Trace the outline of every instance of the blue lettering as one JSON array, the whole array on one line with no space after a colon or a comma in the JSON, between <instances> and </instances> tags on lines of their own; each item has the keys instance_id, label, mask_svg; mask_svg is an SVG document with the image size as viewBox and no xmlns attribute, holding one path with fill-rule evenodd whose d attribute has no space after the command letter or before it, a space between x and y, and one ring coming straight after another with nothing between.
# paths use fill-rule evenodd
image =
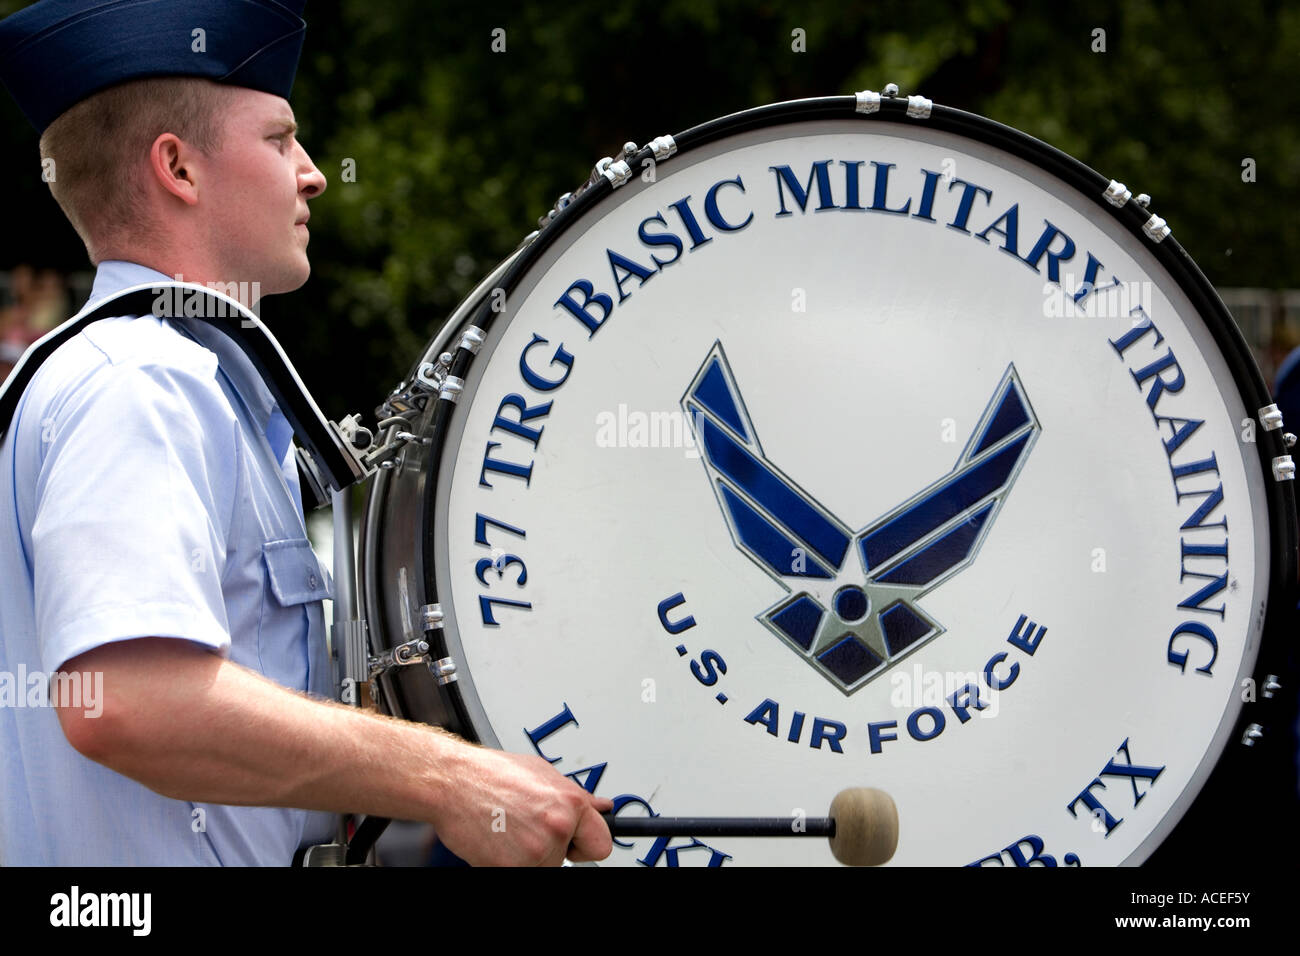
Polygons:
<instances>
[{"instance_id":1,"label":"blue lettering","mask_svg":"<svg viewBox=\"0 0 1300 956\"><path fill-rule=\"evenodd\" d=\"M1085 804L1091 815L1101 814L1107 838L1116 826L1123 822L1123 818L1116 819L1100 802L1091 792L1093 788L1098 787L1104 790L1106 786L1099 778L1095 779L1077 796L1066 806L1072 816L1078 818L1075 808L1080 801Z\"/></svg>"},{"instance_id":2,"label":"blue lettering","mask_svg":"<svg viewBox=\"0 0 1300 956\"><path fill-rule=\"evenodd\" d=\"M1017 678L1020 668L1017 662L1013 661L1006 680L996 677L994 670L995 666L1005 660L1008 655L1004 652L999 652L989 659L983 672L986 681L991 689L1000 691L1012 685Z\"/></svg>"},{"instance_id":3,"label":"blue lettering","mask_svg":"<svg viewBox=\"0 0 1300 956\"><path fill-rule=\"evenodd\" d=\"M1008 642L1024 651L1032 657L1047 630L1044 626L1039 626L1036 635L1034 634L1035 622L1029 621L1026 628L1027 618L1022 613L1008 638ZM1032 640L1029 635L1034 635Z\"/></svg>"},{"instance_id":4,"label":"blue lettering","mask_svg":"<svg viewBox=\"0 0 1300 956\"><path fill-rule=\"evenodd\" d=\"M912 218L916 218L931 222L937 221L931 216L938 182L942 175L941 173L923 169L924 182L920 201L917 212L913 214Z\"/></svg>"},{"instance_id":5,"label":"blue lettering","mask_svg":"<svg viewBox=\"0 0 1300 956\"><path fill-rule=\"evenodd\" d=\"M689 615L677 622L669 622L667 615L669 611L685 603L684 595L679 592L660 602L657 609L660 622L668 633L675 635L695 626L696 622L693 616Z\"/></svg>"},{"instance_id":6,"label":"blue lettering","mask_svg":"<svg viewBox=\"0 0 1300 956\"><path fill-rule=\"evenodd\" d=\"M1204 424L1203 420L1175 418L1160 416L1156 418L1157 429L1163 424L1168 424L1172 432L1170 438L1162 441L1168 457Z\"/></svg>"},{"instance_id":7,"label":"blue lettering","mask_svg":"<svg viewBox=\"0 0 1300 956\"><path fill-rule=\"evenodd\" d=\"M688 202L691 197L689 195L669 206L676 210L692 240L691 252L702 245L712 241L712 238L705 237L694 214L689 207Z\"/></svg>"},{"instance_id":8,"label":"blue lettering","mask_svg":"<svg viewBox=\"0 0 1300 956\"><path fill-rule=\"evenodd\" d=\"M987 234L993 232L1002 236L1004 241L1001 250L1018 258L1018 204L1013 204L1006 212L980 233L976 234L975 238L988 243ZM1005 228L999 228L998 223L1005 223Z\"/></svg>"},{"instance_id":9,"label":"blue lettering","mask_svg":"<svg viewBox=\"0 0 1300 956\"><path fill-rule=\"evenodd\" d=\"M882 742L897 740L897 734L887 734L883 732L888 729L897 729L897 721L868 723L868 733L871 753L876 754L882 752Z\"/></svg>"},{"instance_id":10,"label":"blue lettering","mask_svg":"<svg viewBox=\"0 0 1300 956\"><path fill-rule=\"evenodd\" d=\"M1170 348L1163 357L1137 371L1130 372L1140 391L1146 380L1153 379L1146 401L1154 416L1156 404L1162 394L1167 391L1173 393L1181 391L1185 384L1185 378L1181 369ZM1176 372L1172 379L1167 380L1158 373L1171 368Z\"/></svg>"},{"instance_id":11,"label":"blue lettering","mask_svg":"<svg viewBox=\"0 0 1300 956\"><path fill-rule=\"evenodd\" d=\"M631 275L639 278L639 286L644 285L647 280L655 275L657 271L648 269L614 251L607 249L607 256L619 295L620 305L631 293L624 291L623 284ZM624 274L620 276L619 269L624 269Z\"/></svg>"},{"instance_id":12,"label":"blue lettering","mask_svg":"<svg viewBox=\"0 0 1300 956\"><path fill-rule=\"evenodd\" d=\"M705 206L706 218L714 227L724 231L737 231L746 227L753 219L752 211L744 221L737 225L731 225L723 218L718 207L717 192L723 185L733 185L739 188L743 194L745 190L739 174L734 180L724 180L714 184L709 190L706 197Z\"/></svg>"},{"instance_id":13,"label":"blue lettering","mask_svg":"<svg viewBox=\"0 0 1300 956\"><path fill-rule=\"evenodd\" d=\"M840 160L841 165L845 167L845 178L846 200L843 208L847 210L866 211L859 203L860 175L860 169L864 165L864 161L846 161Z\"/></svg>"},{"instance_id":14,"label":"blue lettering","mask_svg":"<svg viewBox=\"0 0 1300 956\"><path fill-rule=\"evenodd\" d=\"M701 656L701 662L691 661L690 670L699 682L705 686L713 686L719 678L719 673L725 674L727 670L725 662L714 650L705 650Z\"/></svg>"},{"instance_id":15,"label":"blue lettering","mask_svg":"<svg viewBox=\"0 0 1300 956\"><path fill-rule=\"evenodd\" d=\"M829 743L832 751L836 753L843 753L840 742L846 733L846 725L837 721L814 718L810 741L810 748L820 750L823 742Z\"/></svg>"},{"instance_id":16,"label":"blue lettering","mask_svg":"<svg viewBox=\"0 0 1300 956\"><path fill-rule=\"evenodd\" d=\"M793 742L797 743L801 737L805 714L799 711L795 711L787 737L788 742Z\"/></svg>"},{"instance_id":17,"label":"blue lettering","mask_svg":"<svg viewBox=\"0 0 1300 956\"><path fill-rule=\"evenodd\" d=\"M887 194L889 170L893 168L895 164L884 164L873 161L872 164L876 171L875 176L873 201L871 209L896 214L905 215L909 212L911 205L910 197L901 208L892 209L887 207Z\"/></svg>"},{"instance_id":18,"label":"blue lettering","mask_svg":"<svg viewBox=\"0 0 1300 956\"><path fill-rule=\"evenodd\" d=\"M1087 254L1087 261L1083 281L1080 287L1073 295L1073 300L1077 306L1081 306L1084 299L1094 291L1098 273L1102 264L1090 250Z\"/></svg>"},{"instance_id":19,"label":"blue lettering","mask_svg":"<svg viewBox=\"0 0 1300 956\"><path fill-rule=\"evenodd\" d=\"M717 867L722 865L724 861L733 858L705 844L695 838L691 838L691 842L685 846L670 847L669 842L673 837L658 837L644 858L637 862L648 867L654 867L662 857L665 861L665 867L679 867L678 854L697 849L705 849L711 853L707 867Z\"/></svg>"},{"instance_id":20,"label":"blue lettering","mask_svg":"<svg viewBox=\"0 0 1300 956\"><path fill-rule=\"evenodd\" d=\"M978 711L982 711L986 705L980 700L980 689L978 684L967 683L957 690L946 700L961 724L967 722L970 718L969 709L973 708ZM959 705L958 701L959 697L963 700Z\"/></svg>"},{"instance_id":21,"label":"blue lettering","mask_svg":"<svg viewBox=\"0 0 1300 956\"><path fill-rule=\"evenodd\" d=\"M575 727L579 725L568 704L564 703L563 710L532 731L525 729L525 733L537 754L552 764L557 763L561 758L557 757L553 758L546 757L540 746L541 742L558 731L563 727L572 723Z\"/></svg>"},{"instance_id":22,"label":"blue lettering","mask_svg":"<svg viewBox=\"0 0 1300 956\"><path fill-rule=\"evenodd\" d=\"M1180 625L1172 633L1168 643L1167 656L1167 661L1179 667L1180 672L1184 672L1189 656L1189 651L1174 651L1174 641L1179 635L1189 634L1204 641L1209 644L1211 651L1211 656L1208 662L1195 670L1208 675L1212 674L1212 668L1217 658L1217 639L1213 631L1203 623L1194 621L1186 621Z\"/></svg>"},{"instance_id":23,"label":"blue lettering","mask_svg":"<svg viewBox=\"0 0 1300 956\"><path fill-rule=\"evenodd\" d=\"M490 488L494 487L486 478L488 471L524 478L526 485L530 485L532 462L525 466L491 457L492 449L500 447L500 442L487 442L480 477L480 486Z\"/></svg>"},{"instance_id":24,"label":"blue lettering","mask_svg":"<svg viewBox=\"0 0 1300 956\"><path fill-rule=\"evenodd\" d=\"M1226 515L1222 521L1212 524L1205 524L1204 519L1223 502L1224 498L1223 488L1221 483L1212 491L1199 491L1183 493L1179 492L1175 483L1178 502L1184 497L1199 495L1206 495L1205 499L1195 511L1181 526L1181 530L1190 530L1196 528L1221 527L1227 530Z\"/></svg>"},{"instance_id":25,"label":"blue lettering","mask_svg":"<svg viewBox=\"0 0 1300 956\"><path fill-rule=\"evenodd\" d=\"M1048 260L1046 277L1053 282L1059 282L1059 262L1072 259L1076 250L1074 241L1048 220L1044 219L1046 228L1024 260L1029 267L1037 272L1042 258L1046 256ZM1059 237L1064 243L1060 249L1054 251L1050 248L1052 241Z\"/></svg>"},{"instance_id":26,"label":"blue lettering","mask_svg":"<svg viewBox=\"0 0 1300 956\"><path fill-rule=\"evenodd\" d=\"M527 358L529 351L539 344L548 344L548 340L535 332L531 341L523 350L520 357L520 372L526 383L536 390L545 392L558 388L565 382L573 366L574 358L564 347L562 343L558 346L550 365L560 363L565 369L564 373L556 380L545 379L528 365Z\"/></svg>"},{"instance_id":27,"label":"blue lettering","mask_svg":"<svg viewBox=\"0 0 1300 956\"><path fill-rule=\"evenodd\" d=\"M1054 857L1044 854L1044 842L1040 837L1030 834L1003 850L1011 859L1016 867L1028 867L1036 864L1046 867L1057 867L1057 863ZM1026 857L1021 845L1027 845L1030 851L1030 855Z\"/></svg>"},{"instance_id":28,"label":"blue lettering","mask_svg":"<svg viewBox=\"0 0 1300 956\"><path fill-rule=\"evenodd\" d=\"M1155 332L1156 338L1152 348L1158 347L1165 339L1148 319L1147 320L1142 323L1131 328L1116 340L1108 340L1122 359L1125 351L1149 332ZM1115 279L1116 284L1119 284L1119 280Z\"/></svg>"},{"instance_id":29,"label":"blue lettering","mask_svg":"<svg viewBox=\"0 0 1300 956\"><path fill-rule=\"evenodd\" d=\"M476 514L475 529L475 543L486 546L490 546L486 536L486 526L490 524L512 533L520 537L526 537L526 531L487 517L481 514Z\"/></svg>"},{"instance_id":30,"label":"blue lettering","mask_svg":"<svg viewBox=\"0 0 1300 956\"><path fill-rule=\"evenodd\" d=\"M743 719L750 724L761 724L767 729L767 733L773 736L777 736L777 729L779 718L779 705L771 699L766 699L748 715Z\"/></svg>"},{"instance_id":31,"label":"blue lettering","mask_svg":"<svg viewBox=\"0 0 1300 956\"><path fill-rule=\"evenodd\" d=\"M917 709L910 714L907 721L908 733L917 741L924 742L937 736L945 729L946 720L942 712L937 707L923 707ZM920 717L924 715L929 716L933 723L931 730L927 733L923 733L920 729Z\"/></svg>"},{"instance_id":32,"label":"blue lettering","mask_svg":"<svg viewBox=\"0 0 1300 956\"><path fill-rule=\"evenodd\" d=\"M651 247L668 245L674 247L675 253L671 259L662 260L652 254L651 259L659 270L677 261L680 257L684 248L682 241L674 234L670 232L660 233L647 233L646 228L648 223L656 221L667 227L667 223L662 214L657 213L641 222L638 228L638 237L644 245Z\"/></svg>"},{"instance_id":33,"label":"blue lettering","mask_svg":"<svg viewBox=\"0 0 1300 956\"><path fill-rule=\"evenodd\" d=\"M655 817L660 814L655 813L647 801L637 795L623 794L613 798L613 807L612 814L616 817L627 806L633 804L640 804L646 811L646 816ZM613 843L618 846L625 848L631 847L633 843L614 838Z\"/></svg>"},{"instance_id":34,"label":"blue lettering","mask_svg":"<svg viewBox=\"0 0 1300 956\"><path fill-rule=\"evenodd\" d=\"M596 765L590 766L564 775L581 786L589 793L594 793L607 766L607 761Z\"/></svg>"},{"instance_id":35,"label":"blue lettering","mask_svg":"<svg viewBox=\"0 0 1300 956\"><path fill-rule=\"evenodd\" d=\"M949 184L948 188L950 193L954 186L961 184L963 188L963 193L960 199L956 216L948 227L970 234L967 226L976 194L982 193L986 200L986 204L991 204L991 191L960 179L954 178Z\"/></svg>"},{"instance_id":36,"label":"blue lettering","mask_svg":"<svg viewBox=\"0 0 1300 956\"><path fill-rule=\"evenodd\" d=\"M769 167L777 176L778 197L781 211L777 213L776 217L793 215L786 207L783 185L788 188L794 201L798 204L800 210L806 212L809 195L816 180L819 203L815 211L822 211L835 208L831 191L828 167L831 160L813 162L806 187L801 187L788 165Z\"/></svg>"},{"instance_id":37,"label":"blue lettering","mask_svg":"<svg viewBox=\"0 0 1300 956\"><path fill-rule=\"evenodd\" d=\"M553 402L547 402L542 405L529 407L524 397L518 394L509 394L503 398L499 405L491 430L501 429L531 442L535 449L538 445L543 429L527 427L523 423L532 419L549 415ZM514 408L520 414L517 420L504 417L503 413L507 407Z\"/></svg>"},{"instance_id":38,"label":"blue lettering","mask_svg":"<svg viewBox=\"0 0 1300 956\"><path fill-rule=\"evenodd\" d=\"M563 307L589 330L589 337L593 336L610 314L614 306L611 296L604 293L595 293L593 284L585 279L576 279L553 305ZM601 315L598 320L588 310L593 303L601 308ZM583 303L577 303L572 294L576 290L584 295Z\"/></svg>"}]
</instances>

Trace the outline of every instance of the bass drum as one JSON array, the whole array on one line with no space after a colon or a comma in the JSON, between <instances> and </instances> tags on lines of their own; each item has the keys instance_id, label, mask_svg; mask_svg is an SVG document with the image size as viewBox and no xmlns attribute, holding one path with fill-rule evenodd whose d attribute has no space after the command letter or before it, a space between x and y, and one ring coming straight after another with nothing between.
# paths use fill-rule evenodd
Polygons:
<instances>
[{"instance_id":1,"label":"bass drum","mask_svg":"<svg viewBox=\"0 0 1300 956\"><path fill-rule=\"evenodd\" d=\"M1147 200L1023 133L922 99L868 93L767 106L708 123L608 160L468 301L383 409L383 427L406 442L373 486L362 525L363 604L374 653L404 659L424 639L434 663L391 667L376 683L384 708L510 751L539 754L626 815L822 815L840 789L870 785L890 792L900 813L897 865L1139 864L1173 831L1226 753L1248 752L1273 694L1256 692L1279 667L1265 656L1293 621L1296 542L1292 471L1280 418L1232 318ZM832 864L824 839L643 838L618 840L610 864Z\"/></svg>"}]
</instances>

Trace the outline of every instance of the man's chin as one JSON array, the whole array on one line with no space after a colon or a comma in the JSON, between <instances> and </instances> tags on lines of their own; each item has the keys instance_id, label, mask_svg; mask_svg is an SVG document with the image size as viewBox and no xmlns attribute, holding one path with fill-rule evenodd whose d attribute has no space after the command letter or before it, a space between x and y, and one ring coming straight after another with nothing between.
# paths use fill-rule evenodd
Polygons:
<instances>
[{"instance_id":1,"label":"man's chin","mask_svg":"<svg viewBox=\"0 0 1300 956\"><path fill-rule=\"evenodd\" d=\"M304 257L297 267L279 274L274 277L269 277L263 282L254 284L260 296L264 296L287 293L295 291L303 286L310 276L311 270L310 264Z\"/></svg>"}]
</instances>

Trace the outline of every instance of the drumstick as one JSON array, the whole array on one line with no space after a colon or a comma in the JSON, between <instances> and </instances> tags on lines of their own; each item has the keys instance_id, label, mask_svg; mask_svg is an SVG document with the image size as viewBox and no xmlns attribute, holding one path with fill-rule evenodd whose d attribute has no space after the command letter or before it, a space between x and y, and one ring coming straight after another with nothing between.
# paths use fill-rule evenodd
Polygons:
<instances>
[{"instance_id":1,"label":"drumstick","mask_svg":"<svg viewBox=\"0 0 1300 956\"><path fill-rule=\"evenodd\" d=\"M876 866L888 861L896 850L898 836L898 818L896 806L887 792L872 788L849 788L837 794L830 806L829 816L801 820L796 817L643 817L620 819L609 813L602 814L613 836L769 837L774 836L820 836L829 838L831 852L840 863L852 866Z\"/></svg>"}]
</instances>

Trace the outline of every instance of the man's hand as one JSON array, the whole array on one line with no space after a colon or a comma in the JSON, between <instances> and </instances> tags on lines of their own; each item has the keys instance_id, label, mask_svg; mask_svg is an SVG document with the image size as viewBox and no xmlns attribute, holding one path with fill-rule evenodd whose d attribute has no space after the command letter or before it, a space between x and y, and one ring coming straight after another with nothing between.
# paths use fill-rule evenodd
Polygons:
<instances>
[{"instance_id":1,"label":"man's hand","mask_svg":"<svg viewBox=\"0 0 1300 956\"><path fill-rule=\"evenodd\" d=\"M64 663L62 671L103 672L103 713L96 719L78 708L59 708L58 716L67 740L82 754L175 799L252 806L277 806L429 821L449 848L471 864L560 865L572 843L574 860L603 859L613 849L610 834L599 813L613 808L611 800L594 797L540 758L510 754L473 745L438 728L389 718L296 693L183 639L146 638L106 644Z\"/></svg>"},{"instance_id":2,"label":"man's hand","mask_svg":"<svg viewBox=\"0 0 1300 956\"><path fill-rule=\"evenodd\" d=\"M466 746L452 754L450 792L432 822L441 842L466 861L489 865L560 865L567 855L571 861L603 860L612 851L612 839L600 813L614 808L611 799L595 798L540 757L512 754L486 748Z\"/></svg>"}]
</instances>

